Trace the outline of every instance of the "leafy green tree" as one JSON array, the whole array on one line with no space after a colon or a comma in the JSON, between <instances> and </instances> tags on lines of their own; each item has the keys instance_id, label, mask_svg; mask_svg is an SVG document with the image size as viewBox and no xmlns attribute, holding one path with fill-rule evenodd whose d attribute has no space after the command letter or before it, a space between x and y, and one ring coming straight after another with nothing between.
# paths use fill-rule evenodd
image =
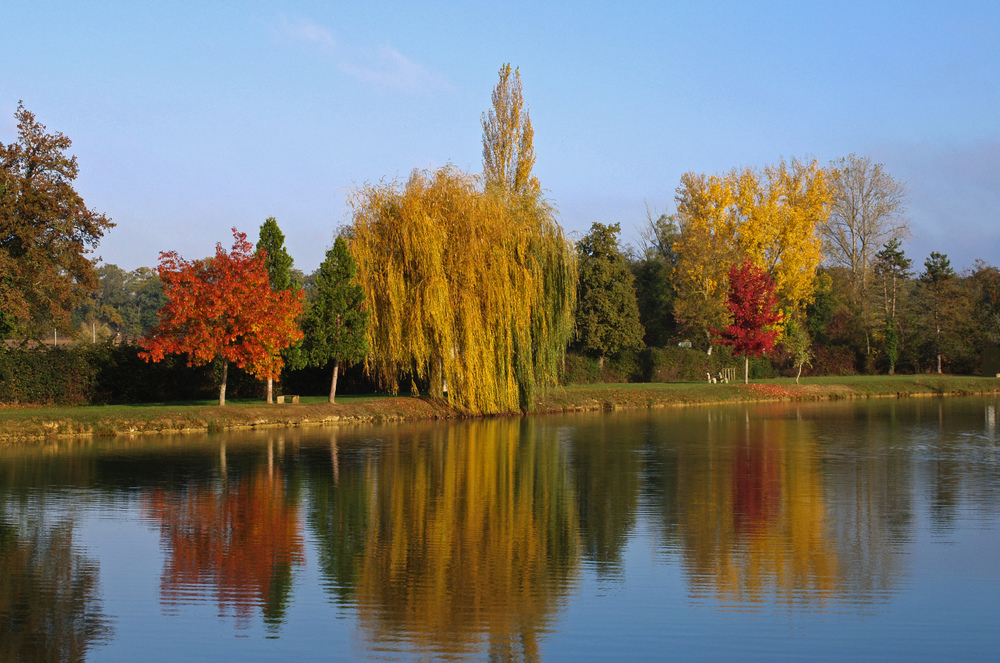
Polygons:
<instances>
[{"instance_id":1,"label":"leafy green tree","mask_svg":"<svg viewBox=\"0 0 1000 663\"><path fill-rule=\"evenodd\" d=\"M793 319L788 321L783 332L783 342L786 347L792 354L797 367L796 384L799 384L803 366L812 362L813 355L811 347L812 343L808 332L804 326Z\"/></svg>"},{"instance_id":2,"label":"leafy green tree","mask_svg":"<svg viewBox=\"0 0 1000 663\"><path fill-rule=\"evenodd\" d=\"M0 326L24 338L39 338L54 327L68 331L71 324L71 315L85 293L96 285L93 262L87 257L106 231L114 225L108 218L88 208L72 185L78 174L77 158L65 154L72 141L61 133L50 134L21 103L15 116L18 123L18 142L6 145L0 143Z\"/></svg>"},{"instance_id":3,"label":"leafy green tree","mask_svg":"<svg viewBox=\"0 0 1000 663\"><path fill-rule=\"evenodd\" d=\"M144 267L128 272L113 264L105 264L96 269L98 287L85 298L74 314L74 323L83 329L83 337L94 338L102 328L106 334L119 335L122 341L135 341L157 324L159 311L167 301L161 280L152 269Z\"/></svg>"},{"instance_id":4,"label":"leafy green tree","mask_svg":"<svg viewBox=\"0 0 1000 663\"><path fill-rule=\"evenodd\" d=\"M593 222L590 232L577 243L579 273L576 321L579 345L586 351L599 357L602 369L606 355L614 355L624 350L642 348L643 332L633 284L634 278L619 247L617 237L620 231L620 224L605 225Z\"/></svg>"},{"instance_id":5,"label":"leafy green tree","mask_svg":"<svg viewBox=\"0 0 1000 663\"><path fill-rule=\"evenodd\" d=\"M681 233L674 217L664 214L655 219L649 214L647 226L640 232L642 239L641 256L631 260L630 266L634 276L635 288L641 323L645 331L644 342L649 346L662 346L667 344L675 333L676 325L673 309L676 292L674 281L678 257L672 247Z\"/></svg>"},{"instance_id":6,"label":"leafy green tree","mask_svg":"<svg viewBox=\"0 0 1000 663\"><path fill-rule=\"evenodd\" d=\"M361 360L370 352L366 334L369 315L364 308L364 290L356 281L357 265L344 238L338 236L319 269L316 279L316 294L303 325L305 336L302 346L303 357L307 365L322 366L332 362L333 366L329 402L334 404L340 363L344 362L350 364Z\"/></svg>"},{"instance_id":7,"label":"leafy green tree","mask_svg":"<svg viewBox=\"0 0 1000 663\"><path fill-rule=\"evenodd\" d=\"M974 266L972 278L975 287L977 306L977 315L985 340L992 343L1000 343L1000 270L988 264L981 260L977 260Z\"/></svg>"},{"instance_id":8,"label":"leafy green tree","mask_svg":"<svg viewBox=\"0 0 1000 663\"><path fill-rule=\"evenodd\" d=\"M300 286L291 279L293 260L284 247L284 237L274 217L268 217L261 226L259 232L259 239L256 245L256 252L265 254L265 264L272 289L276 292L287 290L297 291ZM273 403L273 377L267 376L266 399L267 403ZM288 349L284 352L286 359L297 351L293 347Z\"/></svg>"}]
</instances>

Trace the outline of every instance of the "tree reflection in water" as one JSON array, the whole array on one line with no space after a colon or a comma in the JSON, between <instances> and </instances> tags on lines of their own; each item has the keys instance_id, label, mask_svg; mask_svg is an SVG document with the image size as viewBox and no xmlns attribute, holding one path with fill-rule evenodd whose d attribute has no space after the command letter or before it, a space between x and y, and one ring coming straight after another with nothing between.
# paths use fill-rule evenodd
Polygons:
<instances>
[{"instance_id":1,"label":"tree reflection in water","mask_svg":"<svg viewBox=\"0 0 1000 663\"><path fill-rule=\"evenodd\" d=\"M733 417L715 420L701 451L684 446L680 451L678 477L680 532L685 567L694 597L712 596L724 603L745 608L770 600L788 604L821 606L844 595L845 588L827 520L827 509L814 443L801 427L809 424L781 418L751 419L747 416L743 421Z\"/></svg>"},{"instance_id":2,"label":"tree reflection in water","mask_svg":"<svg viewBox=\"0 0 1000 663\"><path fill-rule=\"evenodd\" d=\"M166 556L161 582L161 603L168 608L201 600L209 590L213 593L222 617L233 617L239 627L247 627L255 609L260 607L265 623L273 633L282 623L290 595L293 569L304 562L304 548L300 530L298 506L286 487L280 467L269 462L267 467L260 465L244 474L232 468L225 471L223 481L216 483L191 483L182 489L168 492L160 488L153 488L147 497L146 512L159 525Z\"/></svg>"},{"instance_id":3,"label":"tree reflection in water","mask_svg":"<svg viewBox=\"0 0 1000 663\"><path fill-rule=\"evenodd\" d=\"M323 564L324 572L339 575L327 580L332 587L357 577L354 600L362 632L375 649L410 649L444 656L473 654L486 647L492 660L538 660L538 636L546 631L568 590L577 565L578 525L572 492L567 479L567 464L555 430L537 430L531 422L516 420L488 420L453 425L401 429L390 432L374 467L345 462L335 476L344 492L313 489L315 500L329 500L337 494L337 503L315 504L312 521L323 525L316 531L331 560L341 551L357 563ZM358 545L360 530L365 529L364 546ZM364 478L350 476L352 472L365 472Z\"/></svg>"},{"instance_id":4,"label":"tree reflection in water","mask_svg":"<svg viewBox=\"0 0 1000 663\"><path fill-rule=\"evenodd\" d=\"M0 518L0 635L0 661L50 661L71 662L84 661L90 648L110 640L113 633L110 620L102 611L97 563L83 555L75 547L72 521L64 521L48 528L37 522L28 522L15 525Z\"/></svg>"}]
</instances>

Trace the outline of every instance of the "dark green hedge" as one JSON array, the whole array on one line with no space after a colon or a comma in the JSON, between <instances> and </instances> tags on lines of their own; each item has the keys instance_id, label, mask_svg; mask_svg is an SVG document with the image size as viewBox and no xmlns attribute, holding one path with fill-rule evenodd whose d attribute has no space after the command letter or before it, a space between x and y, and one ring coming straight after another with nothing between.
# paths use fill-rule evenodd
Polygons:
<instances>
[{"instance_id":1,"label":"dark green hedge","mask_svg":"<svg viewBox=\"0 0 1000 663\"><path fill-rule=\"evenodd\" d=\"M184 356L168 356L160 363L148 363L139 358L137 345L107 343L55 349L43 348L29 350L0 348L0 403L11 405L59 405L166 402L211 399L217 397L222 365L218 362L200 367L189 367ZM275 384L275 394L324 395L329 393L331 368L285 371L282 380ZM227 398L264 398L266 388L264 382L231 365L227 382ZM364 375L359 365L341 370L337 393L371 393L375 387Z\"/></svg>"},{"instance_id":2,"label":"dark green hedge","mask_svg":"<svg viewBox=\"0 0 1000 663\"><path fill-rule=\"evenodd\" d=\"M89 402L95 383L95 371L85 352L74 349L0 350L0 403L11 404L81 404Z\"/></svg>"}]
</instances>

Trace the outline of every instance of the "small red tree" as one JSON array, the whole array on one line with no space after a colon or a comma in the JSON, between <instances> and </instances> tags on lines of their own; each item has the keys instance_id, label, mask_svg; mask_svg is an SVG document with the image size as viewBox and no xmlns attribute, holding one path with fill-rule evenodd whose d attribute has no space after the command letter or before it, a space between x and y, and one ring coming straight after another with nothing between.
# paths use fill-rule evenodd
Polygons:
<instances>
[{"instance_id":1,"label":"small red tree","mask_svg":"<svg viewBox=\"0 0 1000 663\"><path fill-rule=\"evenodd\" d=\"M302 291L285 290L276 292L271 288L263 251L255 255L246 235L233 228L234 244L229 254L217 243L215 257L192 261L183 260L176 252L161 252L158 270L168 301L159 312L159 322L140 343L145 350L138 355L146 361L158 362L167 354L187 354L190 365L203 365L219 357L224 364L218 404L224 405L229 361L261 379L279 377L283 362L280 351L303 337L294 322L302 309Z\"/></svg>"},{"instance_id":2,"label":"small red tree","mask_svg":"<svg viewBox=\"0 0 1000 663\"><path fill-rule=\"evenodd\" d=\"M783 319L778 309L774 283L764 271L745 258L742 264L734 265L729 272L729 286L727 306L733 321L724 331L710 330L721 337L712 342L732 346L735 353L743 355L745 360L745 383L748 383L748 356L758 357L771 351L780 332L772 327Z\"/></svg>"}]
</instances>

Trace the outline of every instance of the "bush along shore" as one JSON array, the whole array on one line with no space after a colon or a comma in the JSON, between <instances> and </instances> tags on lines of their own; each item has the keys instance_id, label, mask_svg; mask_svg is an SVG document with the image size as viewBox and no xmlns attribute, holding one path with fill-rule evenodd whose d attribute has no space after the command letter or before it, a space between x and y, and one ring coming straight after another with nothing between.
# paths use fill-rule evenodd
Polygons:
<instances>
[{"instance_id":1,"label":"bush along shore","mask_svg":"<svg viewBox=\"0 0 1000 663\"><path fill-rule=\"evenodd\" d=\"M468 416L445 403L422 396L339 396L335 405L320 397L305 397L296 404L269 405L257 399L241 399L219 408L211 400L141 405L99 405L56 407L0 407L0 439L6 443L29 440L43 441L60 438L85 438L156 433L217 432L280 427L321 426L458 418ZM543 394L527 414L536 414L736 403L964 395L1000 395L1000 379L970 376L928 375L846 376L807 378L798 383L788 378L711 384L706 382L591 384L556 387Z\"/></svg>"}]
</instances>

